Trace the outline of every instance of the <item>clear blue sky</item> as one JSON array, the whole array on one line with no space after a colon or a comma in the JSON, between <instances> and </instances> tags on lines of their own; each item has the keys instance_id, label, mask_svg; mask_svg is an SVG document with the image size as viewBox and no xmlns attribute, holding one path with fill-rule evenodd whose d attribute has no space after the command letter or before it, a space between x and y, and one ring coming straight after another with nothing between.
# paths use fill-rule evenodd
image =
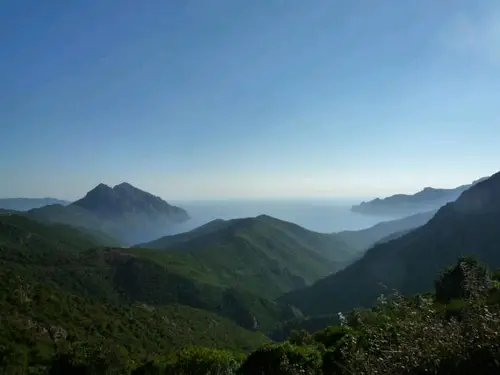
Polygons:
<instances>
[{"instance_id":1,"label":"clear blue sky","mask_svg":"<svg viewBox=\"0 0 500 375\"><path fill-rule=\"evenodd\" d=\"M338 0L105 0L4 0L0 2L0 196L52 196L75 199L100 182L112 185L125 181L169 199L294 196L367 196L416 191L425 186L452 187L500 170L500 2L496 0Z\"/></svg>"}]
</instances>

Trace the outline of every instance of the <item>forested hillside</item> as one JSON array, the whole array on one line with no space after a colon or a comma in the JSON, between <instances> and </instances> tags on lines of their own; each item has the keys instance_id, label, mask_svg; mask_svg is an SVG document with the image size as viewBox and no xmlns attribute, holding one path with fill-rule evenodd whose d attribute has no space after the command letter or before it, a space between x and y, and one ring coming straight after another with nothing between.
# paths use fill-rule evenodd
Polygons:
<instances>
[{"instance_id":1,"label":"forested hillside","mask_svg":"<svg viewBox=\"0 0 500 375\"><path fill-rule=\"evenodd\" d=\"M356 252L334 235L324 234L309 231L295 224L263 215L255 218L236 219L227 221L217 220L186 233L161 238L150 243L137 245L142 248L150 248L165 249L185 253L184 260L189 259L210 269L210 273L215 276L217 282L227 286L234 286L270 298L275 298L288 291L303 287L346 266L356 256ZM169 256L159 252L153 252L157 258Z\"/></svg>"},{"instance_id":2,"label":"forested hillside","mask_svg":"<svg viewBox=\"0 0 500 375\"><path fill-rule=\"evenodd\" d=\"M500 172L490 178L478 183L462 194L456 202L450 203L441 208L427 224L391 241L379 244L368 250L363 258L336 274L320 280L310 287L290 293L279 300L299 307L306 315L331 314L361 306L370 306L380 294L396 289L405 294L410 294L431 290L435 278L441 269L463 255L474 255L492 267L500 267L500 254L498 250L500 243L500 179Z\"/></svg>"},{"instance_id":3,"label":"forested hillside","mask_svg":"<svg viewBox=\"0 0 500 375\"><path fill-rule=\"evenodd\" d=\"M185 234L161 239L157 243L168 243L166 249L107 247L107 237L101 233L58 224L44 224L25 215L3 210L0 216L0 368L4 374L234 374L293 375L374 374L489 374L499 371L500 293L500 273L491 274L482 262L495 268L499 266L500 179L500 173L468 190L455 202L445 206L426 224L373 247L350 266L307 287L302 287L321 272L328 273L357 253L333 235L322 235L267 216L229 221L219 221ZM303 281L295 284L298 273ZM480 261L464 256L476 255Z\"/></svg>"}]
</instances>

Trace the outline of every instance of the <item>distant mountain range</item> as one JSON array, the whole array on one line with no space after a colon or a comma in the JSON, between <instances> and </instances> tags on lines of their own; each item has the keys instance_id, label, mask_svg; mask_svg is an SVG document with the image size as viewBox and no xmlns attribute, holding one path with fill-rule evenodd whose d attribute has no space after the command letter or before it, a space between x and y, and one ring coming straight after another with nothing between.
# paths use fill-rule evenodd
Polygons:
<instances>
[{"instance_id":1,"label":"distant mountain range","mask_svg":"<svg viewBox=\"0 0 500 375\"><path fill-rule=\"evenodd\" d=\"M432 210L432 211L420 213L399 219L381 222L371 227L365 229L352 231L344 231L336 233L339 239L345 242L355 249L360 250L366 250L375 243L387 241L398 237L409 231L426 224L435 214L438 210Z\"/></svg>"},{"instance_id":2,"label":"distant mountain range","mask_svg":"<svg viewBox=\"0 0 500 375\"><path fill-rule=\"evenodd\" d=\"M188 220L189 216L187 212L181 208L169 204L160 198L137 188L127 183L124 183L111 187L104 184L100 184L86 194L83 198L68 205L54 204L30 210L26 213L31 217L44 222L55 223L60 223L102 232L128 245L160 237L165 234L172 225Z\"/></svg>"},{"instance_id":3,"label":"distant mountain range","mask_svg":"<svg viewBox=\"0 0 500 375\"><path fill-rule=\"evenodd\" d=\"M381 293L390 293L394 288L405 295L431 290L438 273L445 267L455 262L458 257L464 255L474 255L493 268L500 266L500 254L498 250L500 242L500 172L488 178L476 183L460 195L458 199L443 206L425 225L398 236L394 239L377 244L368 250L362 258L338 273L320 280L311 286L284 296L278 300L296 306L307 315L335 314L352 308L371 305Z\"/></svg>"},{"instance_id":4,"label":"distant mountain range","mask_svg":"<svg viewBox=\"0 0 500 375\"><path fill-rule=\"evenodd\" d=\"M412 195L402 194L397 194L383 199L377 198L373 200L355 205L351 207L351 211L365 214L380 215L406 215L435 210L449 202L455 201L461 194L472 186L488 178L484 177L469 184L450 189L439 189L428 187Z\"/></svg>"},{"instance_id":5,"label":"distant mountain range","mask_svg":"<svg viewBox=\"0 0 500 375\"><path fill-rule=\"evenodd\" d=\"M33 209L38 208L49 205L55 204L66 205L71 203L68 201L48 197L46 198L0 198L0 209L22 211L27 211Z\"/></svg>"}]
</instances>

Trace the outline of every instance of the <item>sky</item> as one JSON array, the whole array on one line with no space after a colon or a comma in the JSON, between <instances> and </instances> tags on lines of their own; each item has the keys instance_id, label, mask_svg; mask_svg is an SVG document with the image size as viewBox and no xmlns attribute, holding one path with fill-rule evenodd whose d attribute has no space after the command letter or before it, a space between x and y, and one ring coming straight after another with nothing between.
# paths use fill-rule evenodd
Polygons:
<instances>
[{"instance_id":1,"label":"sky","mask_svg":"<svg viewBox=\"0 0 500 375\"><path fill-rule=\"evenodd\" d=\"M426 186L455 187L500 170L500 2L496 0L306 0L106 0L2 0L0 8L0 197L54 197L76 200L100 182L112 185L125 181L167 199L382 196L414 192Z\"/></svg>"}]
</instances>

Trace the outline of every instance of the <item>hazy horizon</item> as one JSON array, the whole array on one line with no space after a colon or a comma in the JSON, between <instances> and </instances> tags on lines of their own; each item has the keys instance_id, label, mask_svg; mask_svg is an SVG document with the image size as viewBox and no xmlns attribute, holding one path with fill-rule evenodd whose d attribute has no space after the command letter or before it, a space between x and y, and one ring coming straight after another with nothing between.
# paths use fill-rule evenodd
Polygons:
<instances>
[{"instance_id":1,"label":"hazy horizon","mask_svg":"<svg viewBox=\"0 0 500 375\"><path fill-rule=\"evenodd\" d=\"M425 187L452 188L498 171L500 124L497 93L500 86L500 2L492 0L477 2L458 0L403 2L398 0L366 1L268 1L235 2L230 0L179 2L152 0L144 3L94 0L65 2L7 1L0 3L0 65L5 73L0 78L0 121L2 133L0 152L0 197L51 197L75 201L100 182L113 185L126 181L167 201L183 200L308 198L343 197L362 199L417 192Z\"/></svg>"},{"instance_id":2,"label":"hazy horizon","mask_svg":"<svg viewBox=\"0 0 500 375\"><path fill-rule=\"evenodd\" d=\"M154 187L148 190L140 185L131 184L137 188L152 194L158 196L169 203L177 205L181 205L184 203L197 203L201 204L205 203L222 202L249 202L253 201L262 202L268 201L273 202L294 202L299 201L320 202L325 203L327 202L343 204L356 204L361 202L378 198L382 198L397 194L414 194L428 186L423 186L417 190L399 191L390 192L385 194L377 195L355 196L326 196L322 195L300 196L289 196L285 195L277 196L265 196L205 197L186 198L184 197L169 197L156 192ZM72 202L84 197L86 193L96 187L98 184L90 187L79 195L67 197L53 195L35 196L37 195L27 196L18 195L16 196L0 196L0 199L14 199L18 198L37 199L43 199L47 198L58 199ZM442 188L455 188L459 186L469 184L478 179L486 176L481 176L468 181L450 186L429 186L437 189ZM100 182L112 187L126 181L121 181L119 183L111 184Z\"/></svg>"}]
</instances>

